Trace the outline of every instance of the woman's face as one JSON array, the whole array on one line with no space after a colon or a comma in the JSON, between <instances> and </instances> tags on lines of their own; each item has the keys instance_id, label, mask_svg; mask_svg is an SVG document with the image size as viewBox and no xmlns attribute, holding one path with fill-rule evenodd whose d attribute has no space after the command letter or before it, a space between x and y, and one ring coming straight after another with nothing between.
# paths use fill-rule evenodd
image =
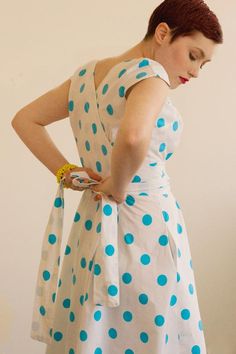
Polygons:
<instances>
[{"instance_id":1,"label":"woman's face","mask_svg":"<svg viewBox=\"0 0 236 354\"><path fill-rule=\"evenodd\" d=\"M215 42L207 38L200 32L196 32L190 36L178 37L174 42L170 44L170 34L169 30L164 36L163 28L157 29L154 38L159 44L154 51L155 60L159 61L163 65L169 76L172 90L182 84L180 77L187 79L197 78L199 74L199 70L204 68L206 63L212 60L213 54L216 46Z\"/></svg>"}]
</instances>

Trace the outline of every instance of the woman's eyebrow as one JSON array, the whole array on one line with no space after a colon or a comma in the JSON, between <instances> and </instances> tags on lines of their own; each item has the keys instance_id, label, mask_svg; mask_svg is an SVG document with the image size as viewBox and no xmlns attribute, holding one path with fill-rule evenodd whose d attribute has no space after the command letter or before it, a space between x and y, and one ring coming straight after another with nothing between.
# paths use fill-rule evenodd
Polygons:
<instances>
[{"instance_id":1,"label":"woman's eyebrow","mask_svg":"<svg viewBox=\"0 0 236 354\"><path fill-rule=\"evenodd\" d=\"M203 58L207 57L206 56L204 52L201 48L197 47L193 47L199 50L201 54L201 57ZM206 60L206 62L212 61L210 60Z\"/></svg>"}]
</instances>

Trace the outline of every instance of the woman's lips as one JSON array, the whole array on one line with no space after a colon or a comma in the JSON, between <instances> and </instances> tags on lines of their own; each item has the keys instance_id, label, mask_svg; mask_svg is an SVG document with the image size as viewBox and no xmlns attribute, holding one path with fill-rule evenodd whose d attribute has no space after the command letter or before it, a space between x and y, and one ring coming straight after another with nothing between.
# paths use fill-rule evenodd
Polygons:
<instances>
[{"instance_id":1,"label":"woman's lips","mask_svg":"<svg viewBox=\"0 0 236 354\"><path fill-rule=\"evenodd\" d=\"M184 84L189 81L189 80L182 77L179 77L182 84L183 83Z\"/></svg>"}]
</instances>

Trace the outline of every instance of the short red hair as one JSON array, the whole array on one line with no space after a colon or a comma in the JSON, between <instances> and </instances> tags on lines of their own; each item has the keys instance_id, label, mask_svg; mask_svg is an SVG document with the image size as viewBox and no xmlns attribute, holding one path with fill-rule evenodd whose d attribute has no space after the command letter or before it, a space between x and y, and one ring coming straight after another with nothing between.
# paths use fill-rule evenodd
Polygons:
<instances>
[{"instance_id":1,"label":"short red hair","mask_svg":"<svg viewBox=\"0 0 236 354\"><path fill-rule=\"evenodd\" d=\"M203 0L165 0L154 10L150 18L147 32L144 38L146 40L153 36L155 32L155 30L159 23L163 22L167 23L171 30L171 44L177 37L190 35L197 31L201 32L204 36L218 44L223 43L223 33L217 17L209 8Z\"/></svg>"}]
</instances>

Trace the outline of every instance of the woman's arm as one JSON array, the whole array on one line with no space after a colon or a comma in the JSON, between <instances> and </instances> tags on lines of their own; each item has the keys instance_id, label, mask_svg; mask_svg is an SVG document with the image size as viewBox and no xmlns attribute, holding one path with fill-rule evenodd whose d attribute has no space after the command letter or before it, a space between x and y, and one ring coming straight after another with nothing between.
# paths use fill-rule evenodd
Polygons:
<instances>
[{"instance_id":1,"label":"woman's arm","mask_svg":"<svg viewBox=\"0 0 236 354\"><path fill-rule=\"evenodd\" d=\"M112 150L111 167L111 171L112 183L117 194L121 194L125 191L133 176L141 165L146 155L149 146L154 125L154 123L160 112L163 104L170 89L168 85L161 79L156 77L151 77L137 83L133 86L126 103L124 116L121 121L121 124L117 134L115 143Z\"/></svg>"},{"instance_id":2,"label":"woman's arm","mask_svg":"<svg viewBox=\"0 0 236 354\"><path fill-rule=\"evenodd\" d=\"M68 162L66 159L57 148L53 142L44 126L48 125L54 122L65 118L69 116L68 107L68 94L71 80L67 79L64 83L49 91L21 109L15 116L11 122L12 126L23 142L38 159L55 175L59 168Z\"/></svg>"}]
</instances>

